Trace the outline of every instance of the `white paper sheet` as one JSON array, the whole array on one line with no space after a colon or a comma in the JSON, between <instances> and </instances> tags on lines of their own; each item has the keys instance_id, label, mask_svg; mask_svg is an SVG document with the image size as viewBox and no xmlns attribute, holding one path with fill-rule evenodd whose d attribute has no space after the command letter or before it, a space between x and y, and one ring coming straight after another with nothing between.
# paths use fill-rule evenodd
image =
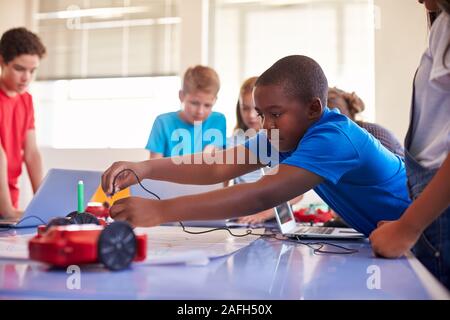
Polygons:
<instances>
[{"instance_id":1,"label":"white paper sheet","mask_svg":"<svg viewBox=\"0 0 450 320\"><path fill-rule=\"evenodd\" d=\"M32 235L17 235L4 237L0 237L0 259L5 259L3 258L12 259L26 260L29 258L28 247L28 241L35 235L31 234Z\"/></svg>"},{"instance_id":2,"label":"white paper sheet","mask_svg":"<svg viewBox=\"0 0 450 320\"><path fill-rule=\"evenodd\" d=\"M210 259L219 257L231 254L243 248L259 238L259 235L264 233L265 228L256 229L252 229L252 233L256 234L243 237L235 237L231 235L225 230L219 230L203 234L190 234L183 231L181 227L171 226L160 226L162 227L142 228L136 228L136 233L146 233L148 238L147 259L142 263L151 264L170 263L183 263L203 265ZM186 230L193 232L200 232L210 230L212 228L207 228L187 227ZM241 235L246 234L248 229L230 229L234 234Z\"/></svg>"},{"instance_id":3,"label":"white paper sheet","mask_svg":"<svg viewBox=\"0 0 450 320\"><path fill-rule=\"evenodd\" d=\"M234 237L225 230L220 230L203 234L189 234L183 231L181 227L169 226L160 226L162 227L142 228L136 228L135 233L146 233L148 238L147 259L139 264L178 264L183 263L193 265L206 265L210 259L219 257L231 254L248 245L260 237L257 235L250 235L243 237ZM35 235L16 235L7 237L0 237L0 260L21 260L25 261L29 260L28 247L28 241ZM198 232L209 230L211 228L201 228L187 227L187 231ZM235 234L245 234L248 229L230 229ZM252 233L259 234L264 234L264 228L259 229L252 229Z\"/></svg>"}]
</instances>

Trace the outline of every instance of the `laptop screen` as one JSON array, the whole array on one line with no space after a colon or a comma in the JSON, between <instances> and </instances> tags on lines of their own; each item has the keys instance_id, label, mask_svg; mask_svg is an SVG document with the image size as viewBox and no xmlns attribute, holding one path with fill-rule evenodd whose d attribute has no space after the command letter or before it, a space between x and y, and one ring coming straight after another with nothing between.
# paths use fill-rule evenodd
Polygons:
<instances>
[{"instance_id":1,"label":"laptop screen","mask_svg":"<svg viewBox=\"0 0 450 320\"><path fill-rule=\"evenodd\" d=\"M41 184L38 190L30 202L25 211L21 221L16 227L33 227L43 223L43 221L47 223L51 218L64 216L73 211L77 210L77 189L78 181L81 180L84 182L84 207L95 192L101 181L102 172L98 171L70 170L51 168L48 172ZM35 216L39 217L40 219L33 218Z\"/></svg>"},{"instance_id":2,"label":"laptop screen","mask_svg":"<svg viewBox=\"0 0 450 320\"><path fill-rule=\"evenodd\" d=\"M290 203L289 205L288 201L277 206L276 207L277 214L281 224L284 224L290 221L291 220L293 220L292 216L290 212Z\"/></svg>"},{"instance_id":3,"label":"laptop screen","mask_svg":"<svg viewBox=\"0 0 450 320\"><path fill-rule=\"evenodd\" d=\"M276 219L281 232L286 233L290 230L294 229L296 225L296 222L290 205L289 202L285 202L275 207L274 210L276 215Z\"/></svg>"}]
</instances>

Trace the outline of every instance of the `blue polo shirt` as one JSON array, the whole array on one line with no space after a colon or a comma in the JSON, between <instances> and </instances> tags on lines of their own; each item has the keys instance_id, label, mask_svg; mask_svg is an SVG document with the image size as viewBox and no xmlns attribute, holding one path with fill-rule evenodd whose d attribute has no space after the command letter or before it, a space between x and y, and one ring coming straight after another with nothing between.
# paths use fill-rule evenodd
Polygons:
<instances>
[{"instance_id":1,"label":"blue polo shirt","mask_svg":"<svg viewBox=\"0 0 450 320\"><path fill-rule=\"evenodd\" d=\"M195 125L186 122L181 119L178 112L171 112L160 115L156 118L151 131L146 147L150 151L161 154L165 157L177 156L195 153L202 152L207 145L213 145L222 148L226 145L226 120L223 114L216 112L211 112L207 119L200 123Z\"/></svg>"},{"instance_id":2,"label":"blue polo shirt","mask_svg":"<svg viewBox=\"0 0 450 320\"><path fill-rule=\"evenodd\" d=\"M282 152L278 154L280 163L305 169L322 177L325 181L314 188L315 192L337 213L352 227L368 236L376 227L380 220L397 220L410 204L406 183L406 174L403 159L389 151L375 138L347 117L339 113L337 109L332 110L325 108L324 113L318 121L309 127L296 149L289 152ZM247 143L246 145L251 151L255 143Z\"/></svg>"}]
</instances>

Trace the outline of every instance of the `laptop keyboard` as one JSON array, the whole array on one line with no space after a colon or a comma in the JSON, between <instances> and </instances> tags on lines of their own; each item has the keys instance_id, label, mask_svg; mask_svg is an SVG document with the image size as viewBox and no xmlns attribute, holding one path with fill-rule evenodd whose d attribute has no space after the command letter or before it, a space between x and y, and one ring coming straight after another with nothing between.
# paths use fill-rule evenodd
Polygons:
<instances>
[{"instance_id":1,"label":"laptop keyboard","mask_svg":"<svg viewBox=\"0 0 450 320\"><path fill-rule=\"evenodd\" d=\"M307 233L324 234L330 234L333 232L334 228L330 227L301 227L295 232L298 233Z\"/></svg>"}]
</instances>

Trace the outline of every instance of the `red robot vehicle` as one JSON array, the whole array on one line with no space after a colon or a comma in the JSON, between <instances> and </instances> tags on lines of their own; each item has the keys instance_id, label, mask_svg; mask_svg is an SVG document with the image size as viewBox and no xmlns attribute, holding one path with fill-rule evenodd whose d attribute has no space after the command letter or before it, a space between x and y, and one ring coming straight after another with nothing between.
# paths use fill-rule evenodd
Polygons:
<instances>
[{"instance_id":1,"label":"red robot vehicle","mask_svg":"<svg viewBox=\"0 0 450 320\"><path fill-rule=\"evenodd\" d=\"M47 226L42 226L38 228L38 234L29 241L29 255L31 259L47 263L57 267L66 267L70 265L80 265L85 264L100 263L110 270L116 271L128 268L132 261L142 261L146 259L147 243L147 238L145 234L141 235L136 235L131 227L128 223L119 221L113 222L109 224L104 223L100 223L96 217L88 213L82 213L74 212L63 218L56 218L50 221Z\"/></svg>"}]
</instances>

